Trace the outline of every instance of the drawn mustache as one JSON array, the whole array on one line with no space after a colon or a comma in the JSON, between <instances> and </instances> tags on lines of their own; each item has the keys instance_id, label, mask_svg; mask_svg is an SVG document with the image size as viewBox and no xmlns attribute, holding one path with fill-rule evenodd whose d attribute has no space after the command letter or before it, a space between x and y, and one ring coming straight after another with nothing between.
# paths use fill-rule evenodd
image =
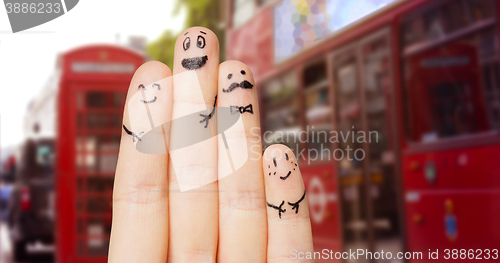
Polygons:
<instances>
[{"instance_id":1,"label":"drawn mustache","mask_svg":"<svg viewBox=\"0 0 500 263\"><path fill-rule=\"evenodd\" d=\"M222 89L223 92L228 93L239 87L241 87L243 89L252 89L253 87L253 86L249 81L245 80L240 83L233 83L226 89Z\"/></svg>"},{"instance_id":2,"label":"drawn mustache","mask_svg":"<svg viewBox=\"0 0 500 263\"><path fill-rule=\"evenodd\" d=\"M193 70L198 69L205 65L207 60L208 60L208 56L206 55L202 57L186 58L182 60L181 65L185 68L189 70Z\"/></svg>"}]
</instances>

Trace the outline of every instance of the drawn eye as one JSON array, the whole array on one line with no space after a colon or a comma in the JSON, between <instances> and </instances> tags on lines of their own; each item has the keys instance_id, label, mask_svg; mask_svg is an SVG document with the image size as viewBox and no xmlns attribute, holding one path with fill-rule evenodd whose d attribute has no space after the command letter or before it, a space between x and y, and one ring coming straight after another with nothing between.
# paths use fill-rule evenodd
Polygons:
<instances>
[{"instance_id":1,"label":"drawn eye","mask_svg":"<svg viewBox=\"0 0 500 263\"><path fill-rule=\"evenodd\" d=\"M206 44L205 42L205 38L202 36L198 36L197 41L197 46L202 49L204 48Z\"/></svg>"},{"instance_id":2,"label":"drawn eye","mask_svg":"<svg viewBox=\"0 0 500 263\"><path fill-rule=\"evenodd\" d=\"M160 85L157 83L155 83L151 86L155 87L159 88L157 89L160 90Z\"/></svg>"},{"instance_id":3,"label":"drawn eye","mask_svg":"<svg viewBox=\"0 0 500 263\"><path fill-rule=\"evenodd\" d=\"M189 49L190 47L190 37L188 37L184 40L183 44L183 48L185 51Z\"/></svg>"},{"instance_id":4,"label":"drawn eye","mask_svg":"<svg viewBox=\"0 0 500 263\"><path fill-rule=\"evenodd\" d=\"M243 75L245 75L247 73L243 70L242 70L239 72Z\"/></svg>"},{"instance_id":5,"label":"drawn eye","mask_svg":"<svg viewBox=\"0 0 500 263\"><path fill-rule=\"evenodd\" d=\"M146 90L144 89L146 89L144 85L142 84L141 84L137 87L140 89Z\"/></svg>"},{"instance_id":6,"label":"drawn eye","mask_svg":"<svg viewBox=\"0 0 500 263\"><path fill-rule=\"evenodd\" d=\"M230 79L232 78L232 74L228 74L227 78Z\"/></svg>"}]
</instances>

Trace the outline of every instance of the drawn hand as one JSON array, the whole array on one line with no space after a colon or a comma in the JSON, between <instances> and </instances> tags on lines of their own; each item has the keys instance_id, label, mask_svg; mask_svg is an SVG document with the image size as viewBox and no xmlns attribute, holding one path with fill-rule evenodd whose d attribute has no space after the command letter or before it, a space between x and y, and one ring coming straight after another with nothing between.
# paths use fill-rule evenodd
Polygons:
<instances>
[{"instance_id":1,"label":"drawn hand","mask_svg":"<svg viewBox=\"0 0 500 263\"><path fill-rule=\"evenodd\" d=\"M227 130L224 135L229 145L244 137L248 145L227 148L220 137L197 144L181 158L183 163L174 165L170 154L145 154L138 151L130 135L123 130L113 192L113 217L108 262L137 262L158 263L173 262L276 262L297 261L290 258L292 249L302 252L313 252L307 197L302 197L305 188L297 161L291 150L282 145L272 145L262 154L258 99L252 72L245 64L237 61L228 61L218 65L219 51L217 37L207 28L195 27L183 31L176 41L173 75L188 71L195 71L200 83L206 107L209 112L214 104L214 98L218 95L217 107L243 106L252 105L252 110L240 115L244 130L237 131ZM127 100L137 93L139 84L148 85L172 76L170 69L161 62L146 62L136 72L130 84ZM180 116L191 114L194 93L179 80L174 79L170 86L162 84L162 89L172 88L168 99L171 103L169 112ZM178 179L182 176L212 176L216 179L221 176L223 162L230 156L235 164L242 158L248 157L243 166L224 178L185 192L180 191ZM193 121L192 129L205 129L209 123L216 125L219 117L212 112L202 116L202 122ZM126 105L122 124L130 128L130 114ZM249 82L242 88L229 89L233 83L245 83ZM174 128L170 127L164 134L168 138L172 139ZM155 103L167 100L159 97L157 101L149 103L147 107L155 107ZM191 131L183 131L183 136L189 135ZM292 206L289 202L298 202Z\"/></svg>"},{"instance_id":2,"label":"drawn hand","mask_svg":"<svg viewBox=\"0 0 500 263\"><path fill-rule=\"evenodd\" d=\"M217 100L217 96L215 96L214 104L212 110L209 115L205 114L200 114L201 118L202 117L204 118L199 122L201 123L205 122L205 124L204 128L207 128L209 124L209 121L213 116L215 112Z\"/></svg>"}]
</instances>

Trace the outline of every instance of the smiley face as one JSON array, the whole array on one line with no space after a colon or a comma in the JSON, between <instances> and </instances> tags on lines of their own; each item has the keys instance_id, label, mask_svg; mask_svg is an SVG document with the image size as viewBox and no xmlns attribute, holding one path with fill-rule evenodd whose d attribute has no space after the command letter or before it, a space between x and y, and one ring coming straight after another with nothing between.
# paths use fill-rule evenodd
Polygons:
<instances>
[{"instance_id":1,"label":"smiley face","mask_svg":"<svg viewBox=\"0 0 500 263\"><path fill-rule=\"evenodd\" d=\"M189 31L184 34L185 37L182 43L183 51L187 51L191 48L195 48L193 47L191 38L196 39L196 48L201 49L204 49L206 45L206 38L207 33L201 30L196 34L190 33ZM200 68L204 66L208 60L208 55L188 58L184 58L181 62L182 67L188 70L195 70Z\"/></svg>"},{"instance_id":2,"label":"smiley face","mask_svg":"<svg viewBox=\"0 0 500 263\"><path fill-rule=\"evenodd\" d=\"M248 80L244 80L240 82L235 82L231 83L229 87L226 89L223 88L222 90L224 93L228 93L239 87L243 89L251 89L253 88L253 84L251 84ZM233 74L231 73L230 72L227 76L228 81L229 80L233 78ZM239 72L242 76L246 75L246 71L244 70L240 70L240 72Z\"/></svg>"},{"instance_id":3,"label":"smiley face","mask_svg":"<svg viewBox=\"0 0 500 263\"><path fill-rule=\"evenodd\" d=\"M158 98L157 96L154 96L154 98L150 100L147 100L145 99L146 95L146 87L142 84L140 84L139 87L138 87L141 92L143 92L142 97L144 97L140 99L140 102L146 104L150 104L156 102ZM156 91L156 87L159 90L161 90L160 85L157 83L153 83L151 87L155 89Z\"/></svg>"},{"instance_id":4,"label":"smiley face","mask_svg":"<svg viewBox=\"0 0 500 263\"><path fill-rule=\"evenodd\" d=\"M284 154L285 160L285 162L280 162L280 165L285 165L283 166L287 167L288 171L286 174L282 175L278 175L281 180L285 180L289 178L292 174L292 172L296 170L297 164L297 163L292 160L291 159L287 153ZM273 164L275 168L278 168L278 161L276 157L273 157ZM276 175L277 172L276 171L272 172L271 169L271 165L268 165L268 168L270 169L270 173L269 171L268 176Z\"/></svg>"}]
</instances>

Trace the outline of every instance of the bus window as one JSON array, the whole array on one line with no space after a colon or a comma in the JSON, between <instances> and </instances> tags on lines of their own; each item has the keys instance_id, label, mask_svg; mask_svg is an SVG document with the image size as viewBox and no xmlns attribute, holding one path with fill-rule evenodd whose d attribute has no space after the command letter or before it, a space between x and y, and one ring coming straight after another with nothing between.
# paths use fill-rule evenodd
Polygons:
<instances>
[{"instance_id":1,"label":"bus window","mask_svg":"<svg viewBox=\"0 0 500 263\"><path fill-rule=\"evenodd\" d=\"M404 23L402 29L407 28L412 24L418 24L418 20L425 20L429 13L439 14L438 19L431 25L424 24L421 34L427 38L407 38L403 46L404 82L406 134L409 140L415 142L432 142L440 139L480 133L500 128L500 90L498 58L498 31L493 14L488 8L496 9L494 1L451 1L446 4L429 11ZM465 14L459 17L455 14L450 14L451 10ZM431 31L440 31L439 36L434 35Z\"/></svg>"},{"instance_id":2,"label":"bus window","mask_svg":"<svg viewBox=\"0 0 500 263\"><path fill-rule=\"evenodd\" d=\"M310 161L321 161L330 160L330 154L331 144L329 138L332 125L331 115L332 111L329 100L329 88L326 70L326 62L323 58L318 61L316 61L305 68L303 76L304 80L305 108L305 113L308 135L307 143Z\"/></svg>"},{"instance_id":3,"label":"bus window","mask_svg":"<svg viewBox=\"0 0 500 263\"><path fill-rule=\"evenodd\" d=\"M333 156L338 161L337 168L340 183L339 190L341 192L342 210L343 234L346 248L350 248L352 244L359 244L360 247L367 248L368 244L365 242L368 235L368 231L366 227L366 222L367 218L364 185L363 161L355 158L340 155L340 153L344 154L349 148L351 153L358 149L362 149L362 145L355 140L354 141L352 136L345 140L339 139L336 148L343 151L334 151ZM345 51L340 51L333 57L334 70L333 74L334 78L335 94L335 119L338 133L345 136L351 135L363 130L361 115L361 103L359 97L359 78L357 48L353 47Z\"/></svg>"},{"instance_id":4,"label":"bus window","mask_svg":"<svg viewBox=\"0 0 500 263\"><path fill-rule=\"evenodd\" d=\"M48 139L43 141L43 139L38 141L31 140L27 140L25 144L22 149L22 156L20 162L20 177L27 180L33 178L53 177L53 172L54 160L53 141Z\"/></svg>"},{"instance_id":5,"label":"bus window","mask_svg":"<svg viewBox=\"0 0 500 263\"><path fill-rule=\"evenodd\" d=\"M341 135L354 134L363 129L361 125L361 117L358 84L358 74L356 49L350 52L346 52L336 57L334 64L336 67L334 74L336 91L336 111L337 130ZM361 170L362 165L360 161L355 158L342 158L336 155L336 159L341 159L339 166L339 176L357 175L361 176ZM343 149L351 148L353 152L357 149L362 148L360 144L350 138L346 140L339 140L338 148Z\"/></svg>"},{"instance_id":6,"label":"bus window","mask_svg":"<svg viewBox=\"0 0 500 263\"><path fill-rule=\"evenodd\" d=\"M272 134L264 134L263 141L264 147L277 143L285 144L296 153L299 149L299 140L298 136L300 131L299 116L299 102L297 94L297 80L295 70L275 78L264 83L262 87L263 99L263 112L267 112L263 116L263 130L270 132Z\"/></svg>"},{"instance_id":7,"label":"bus window","mask_svg":"<svg viewBox=\"0 0 500 263\"><path fill-rule=\"evenodd\" d=\"M399 211L397 201L397 187L395 170L395 147L391 117L392 95L391 56L389 42L389 31L385 31L382 35L363 43L360 48L362 57L361 66L363 73L363 87L367 127L367 141L366 145L369 155L367 169L369 180L369 195L372 208L373 232L376 245L390 244L394 252L403 249L398 245L400 236Z\"/></svg>"}]
</instances>

